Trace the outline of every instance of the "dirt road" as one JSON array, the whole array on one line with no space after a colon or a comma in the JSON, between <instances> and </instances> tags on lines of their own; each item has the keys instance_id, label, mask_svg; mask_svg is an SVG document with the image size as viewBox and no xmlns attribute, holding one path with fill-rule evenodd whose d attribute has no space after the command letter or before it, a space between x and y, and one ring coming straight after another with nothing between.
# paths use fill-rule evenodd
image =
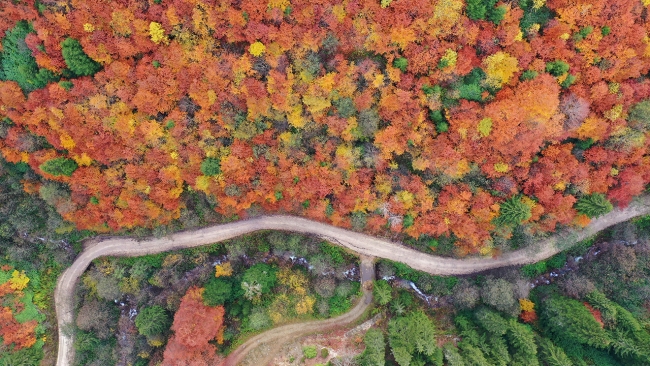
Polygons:
<instances>
[{"instance_id":1,"label":"dirt road","mask_svg":"<svg viewBox=\"0 0 650 366\"><path fill-rule=\"evenodd\" d=\"M302 218L289 216L266 216L174 234L164 238L137 241L129 238L113 238L88 242L84 250L72 265L60 276L55 293L55 301L59 333L59 343L57 366L67 366L72 364L74 350L72 337L63 333L64 326L73 321L73 300L74 288L79 277L85 270L93 259L103 256L136 256L198 246L222 241L259 230L284 230L317 235L366 256L384 258L404 263L415 269L438 275L456 275L473 273L499 267L537 262L553 255L574 243L589 237L610 226L650 212L650 194L639 198L624 210L615 210L593 221L581 231L570 233L561 233L523 249L505 254L497 258L481 258L453 259L424 254L397 243Z\"/></svg>"}]
</instances>

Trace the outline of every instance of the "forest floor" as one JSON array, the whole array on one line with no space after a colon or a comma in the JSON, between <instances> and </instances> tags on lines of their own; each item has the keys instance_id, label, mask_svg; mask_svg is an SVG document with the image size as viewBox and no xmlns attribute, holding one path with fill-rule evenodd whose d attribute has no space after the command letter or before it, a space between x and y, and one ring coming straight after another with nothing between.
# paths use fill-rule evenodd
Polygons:
<instances>
[{"instance_id":1,"label":"forest floor","mask_svg":"<svg viewBox=\"0 0 650 366\"><path fill-rule=\"evenodd\" d=\"M650 214L650 195L645 195L638 198L625 209L617 209L594 220L582 230L573 230L558 233L522 249L506 253L495 258L489 257L460 259L440 257L419 252L402 244L303 218L282 215L266 216L177 233L166 237L139 241L135 239L121 237L92 239L86 242L84 250L75 261L60 277L55 292L55 302L57 317L59 341L57 360L57 366L67 366L72 364L74 352L72 335L64 331L74 320L74 291L78 279L94 259L103 256L139 256L215 243L249 233L262 230L278 230L312 234L350 249L363 256L383 258L404 263L415 269L437 275L458 275L474 273L494 268L532 263L545 259L611 226L641 215ZM370 295L365 292L362 301L349 313L327 321L334 321L350 315L352 321L360 307L364 309L370 301ZM281 326L275 330L275 339L283 335ZM303 328L311 323L302 323L288 326Z\"/></svg>"}]
</instances>

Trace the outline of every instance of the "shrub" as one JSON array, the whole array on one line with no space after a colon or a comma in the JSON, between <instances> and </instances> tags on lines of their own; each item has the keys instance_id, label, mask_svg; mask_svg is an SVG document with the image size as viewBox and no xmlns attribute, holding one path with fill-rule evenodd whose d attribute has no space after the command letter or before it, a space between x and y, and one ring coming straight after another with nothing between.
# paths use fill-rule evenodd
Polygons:
<instances>
[{"instance_id":1,"label":"shrub","mask_svg":"<svg viewBox=\"0 0 650 366\"><path fill-rule=\"evenodd\" d=\"M54 176L71 176L72 174L78 167L77 163L74 160L61 157L49 160L40 165L39 168L44 172L50 174Z\"/></svg>"},{"instance_id":2,"label":"shrub","mask_svg":"<svg viewBox=\"0 0 650 366\"><path fill-rule=\"evenodd\" d=\"M605 214L609 212L613 209L613 206L602 193L596 193L584 196L577 201L576 206L576 210L581 213L584 214L590 218L593 218Z\"/></svg>"},{"instance_id":3,"label":"shrub","mask_svg":"<svg viewBox=\"0 0 650 366\"><path fill-rule=\"evenodd\" d=\"M135 323L139 333L147 337L155 336L163 333L171 326L171 322L166 310L160 306L156 305L149 307L144 307L136 317Z\"/></svg>"},{"instance_id":4,"label":"shrub","mask_svg":"<svg viewBox=\"0 0 650 366\"><path fill-rule=\"evenodd\" d=\"M202 173L207 176L213 176L218 174L221 172L220 167L220 161L219 159L211 158L207 157L202 163L200 168Z\"/></svg>"},{"instance_id":5,"label":"shrub","mask_svg":"<svg viewBox=\"0 0 650 366\"><path fill-rule=\"evenodd\" d=\"M71 71L77 76L91 76L101 70L101 65L89 57L84 51L80 43L76 39L68 38L61 43L62 54L66 64Z\"/></svg>"},{"instance_id":6,"label":"shrub","mask_svg":"<svg viewBox=\"0 0 650 366\"><path fill-rule=\"evenodd\" d=\"M326 348L322 348L320 354L322 359L323 358L327 358L329 355L329 350Z\"/></svg>"},{"instance_id":7,"label":"shrub","mask_svg":"<svg viewBox=\"0 0 650 366\"><path fill-rule=\"evenodd\" d=\"M313 345L309 346L307 346L303 347L303 354L305 358L310 359L314 358L318 355L317 351L317 347Z\"/></svg>"}]
</instances>

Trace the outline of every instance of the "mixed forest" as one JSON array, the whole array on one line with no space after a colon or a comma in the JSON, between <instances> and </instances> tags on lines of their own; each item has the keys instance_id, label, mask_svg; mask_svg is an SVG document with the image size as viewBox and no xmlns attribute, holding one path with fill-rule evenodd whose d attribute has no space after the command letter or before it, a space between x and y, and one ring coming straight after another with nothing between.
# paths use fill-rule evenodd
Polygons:
<instances>
[{"instance_id":1,"label":"mixed forest","mask_svg":"<svg viewBox=\"0 0 650 366\"><path fill-rule=\"evenodd\" d=\"M11 0L0 3L0 151L7 162L28 165L36 176L21 181L25 192L47 197L60 216L78 229L99 232L163 226L180 217L188 195L198 192L210 198L216 211L227 218L243 218L263 212L286 212L378 234L396 232L415 238L452 236L459 254L492 252L494 242L512 235L513 227L523 223L530 234L552 231L561 226L581 226L614 206L625 206L650 182L647 132L650 128L650 44L647 0L559 0L479 1L355 0L333 1L276 0L264 1L134 0L108 1Z\"/></svg>"}]
</instances>

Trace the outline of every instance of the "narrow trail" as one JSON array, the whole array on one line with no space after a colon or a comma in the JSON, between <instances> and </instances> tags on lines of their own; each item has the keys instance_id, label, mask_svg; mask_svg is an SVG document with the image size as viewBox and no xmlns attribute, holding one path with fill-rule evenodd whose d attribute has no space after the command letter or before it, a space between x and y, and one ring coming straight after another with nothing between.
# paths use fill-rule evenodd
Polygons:
<instances>
[{"instance_id":1,"label":"narrow trail","mask_svg":"<svg viewBox=\"0 0 650 366\"><path fill-rule=\"evenodd\" d=\"M626 221L634 217L650 213L650 194L638 198L626 208L621 210L617 209L594 220L582 230L559 233L523 249L507 253L497 258L471 258L463 259L445 258L422 253L401 244L299 217L278 215L266 216L178 233L162 238L140 241L130 238L93 239L87 242L85 248L75 261L59 278L55 292L55 304L57 317L59 341L57 360L57 366L71 366L74 355L73 336L64 334L65 325L74 322L74 289L79 278L94 259L103 256L137 256L199 246L218 242L260 230L283 230L316 235L352 250L360 255L383 258L404 263L415 269L437 275L455 275L468 274L505 266L526 264L543 260L600 231L618 223Z\"/></svg>"}]
</instances>

